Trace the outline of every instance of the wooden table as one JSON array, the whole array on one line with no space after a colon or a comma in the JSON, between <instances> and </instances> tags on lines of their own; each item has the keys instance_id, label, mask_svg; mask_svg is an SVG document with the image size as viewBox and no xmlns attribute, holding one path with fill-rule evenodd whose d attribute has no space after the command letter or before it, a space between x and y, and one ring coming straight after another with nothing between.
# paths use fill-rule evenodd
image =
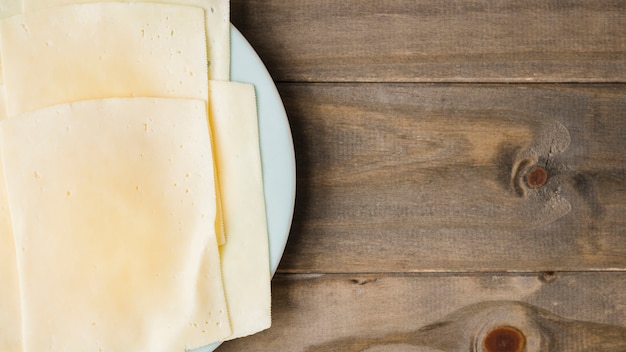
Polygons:
<instances>
[{"instance_id":1,"label":"wooden table","mask_svg":"<svg viewBox=\"0 0 626 352\"><path fill-rule=\"evenodd\" d=\"M489 351L552 351L626 351L626 2L619 0L450 0L336 0L232 0L231 19L261 56L278 86L285 105L294 138L297 163L297 201L290 238L273 285L273 328L256 335L223 344L217 351Z\"/></svg>"}]
</instances>

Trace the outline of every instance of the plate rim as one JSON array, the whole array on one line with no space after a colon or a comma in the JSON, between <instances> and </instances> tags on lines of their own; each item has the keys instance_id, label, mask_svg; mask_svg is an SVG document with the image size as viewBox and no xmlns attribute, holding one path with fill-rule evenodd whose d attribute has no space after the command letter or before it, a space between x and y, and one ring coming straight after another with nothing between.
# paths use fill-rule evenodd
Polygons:
<instances>
[{"instance_id":1,"label":"plate rim","mask_svg":"<svg viewBox=\"0 0 626 352\"><path fill-rule=\"evenodd\" d=\"M253 63L257 68L258 77L251 79L246 79L232 80L232 65L233 59L231 54L231 80L233 81L254 84L257 95L257 102L260 124L259 129L261 149L261 157L263 162L264 188L266 195L266 206L267 204L268 194L272 194L271 189L267 189L267 180L264 176L270 171L265 168L273 164L272 160L274 156L265 153L263 148L268 139L263 128L263 122L274 116L265 114L271 109L267 107L270 102L273 110L277 115L271 119L275 122L280 123L279 128L282 130L284 142L288 141L286 150L281 150L287 154L286 161L288 160L288 167L283 170L284 174L289 174L289 203L287 213L282 215L286 216L283 233L279 234L280 238L280 252L270 253L273 255L271 259L271 273L274 274L282 257L289 235L295 209L296 187L296 176L295 153L292 134L289 122L282 99L274 82L266 67L254 49L239 30L232 23L230 24L231 42L231 52L232 54L233 38L238 39L237 44L248 50L250 55L249 59L253 59ZM259 78L265 83L264 90L259 90ZM274 239L274 233L269 233L270 240Z\"/></svg>"},{"instance_id":2,"label":"plate rim","mask_svg":"<svg viewBox=\"0 0 626 352\"><path fill-rule=\"evenodd\" d=\"M231 54L230 77L231 81L252 84L255 88L259 118L259 135L261 147L261 154L263 173L263 181L267 212L268 230L270 248L270 270L272 278L277 269L285 249L292 223L295 209L296 189L296 173L295 150L289 122L283 103L277 88L270 74L255 50L238 29L230 22L230 42ZM285 167L280 171L282 176L287 178L287 187L284 194L279 194L284 198L281 213L274 215L274 207L272 201L268 201L268 194L272 195L269 199L273 199L274 190L272 184L267 176L272 170L274 155L268 155L275 146L269 145L270 152L262 147L275 140L269 141L270 133L264 127L268 119L278 124L278 129L281 130L283 146L282 150ZM243 49L255 70L254 75L240 79L237 72L233 72L233 46L235 51ZM194 349L193 352L212 352L223 343L217 342L212 344ZM280 224L275 224L273 219L280 214ZM276 181L282 186L285 179ZM274 225L280 228L273 231ZM269 111L270 115L266 115Z\"/></svg>"}]
</instances>

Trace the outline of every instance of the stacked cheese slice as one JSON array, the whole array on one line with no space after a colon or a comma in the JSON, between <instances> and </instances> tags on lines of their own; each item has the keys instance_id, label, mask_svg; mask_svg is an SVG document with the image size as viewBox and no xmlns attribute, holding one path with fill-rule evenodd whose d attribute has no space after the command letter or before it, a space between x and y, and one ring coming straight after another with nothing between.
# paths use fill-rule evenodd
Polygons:
<instances>
[{"instance_id":1,"label":"stacked cheese slice","mask_svg":"<svg viewBox=\"0 0 626 352\"><path fill-rule=\"evenodd\" d=\"M270 280L268 246L254 86L228 81L229 46L228 7L227 0L170 0L125 2L77 0L2 0L0 30L1 39L0 134L0 297L0 351L183 351L257 332L270 326Z\"/></svg>"}]
</instances>

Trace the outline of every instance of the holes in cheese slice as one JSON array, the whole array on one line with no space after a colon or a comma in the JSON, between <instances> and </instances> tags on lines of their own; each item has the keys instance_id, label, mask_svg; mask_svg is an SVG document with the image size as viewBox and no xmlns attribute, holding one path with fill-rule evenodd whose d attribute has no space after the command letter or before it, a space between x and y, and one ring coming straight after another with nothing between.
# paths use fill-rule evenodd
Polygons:
<instances>
[{"instance_id":1,"label":"holes in cheese slice","mask_svg":"<svg viewBox=\"0 0 626 352\"><path fill-rule=\"evenodd\" d=\"M44 108L0 123L0 140L16 249L16 258L20 281L24 342L25 350L120 351L181 351L224 339L230 332L215 235L206 235L213 227L215 204L212 152L208 130L206 102L196 100L146 98L115 99L83 101Z\"/></svg>"}]
</instances>

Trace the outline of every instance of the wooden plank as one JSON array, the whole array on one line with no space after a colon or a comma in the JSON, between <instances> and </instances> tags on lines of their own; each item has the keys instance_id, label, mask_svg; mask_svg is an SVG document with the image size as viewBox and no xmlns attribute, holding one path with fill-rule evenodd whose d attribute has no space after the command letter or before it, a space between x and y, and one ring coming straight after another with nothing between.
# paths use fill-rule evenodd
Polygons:
<instances>
[{"instance_id":1,"label":"wooden plank","mask_svg":"<svg viewBox=\"0 0 626 352\"><path fill-rule=\"evenodd\" d=\"M525 336L527 352L547 351L560 352L622 352L626 350L626 273L603 273L557 273L518 275L504 275L498 274L459 276L448 275L398 274L277 275L273 282L273 326L262 333L223 344L217 351L221 352L236 351L333 351L339 352L358 351L393 352L480 351L486 336L495 328L506 325L515 328Z\"/></svg>"},{"instance_id":2,"label":"wooden plank","mask_svg":"<svg viewBox=\"0 0 626 352\"><path fill-rule=\"evenodd\" d=\"M275 79L279 81L334 82L340 81L390 82L626 82L626 2L619 0L575 0L487 1L481 0L427 1L395 0L390 1L364 0L329 1L311 0L294 3L289 0L232 0L231 20L242 32L260 54Z\"/></svg>"},{"instance_id":3,"label":"wooden plank","mask_svg":"<svg viewBox=\"0 0 626 352\"><path fill-rule=\"evenodd\" d=\"M287 109L295 141L297 165L297 190L296 211L289 241L279 269L284 272L467 271L626 270L626 85L479 85L379 84L281 84L279 88ZM548 176L546 184L536 189L529 187L525 176L535 164L544 168Z\"/></svg>"}]
</instances>

